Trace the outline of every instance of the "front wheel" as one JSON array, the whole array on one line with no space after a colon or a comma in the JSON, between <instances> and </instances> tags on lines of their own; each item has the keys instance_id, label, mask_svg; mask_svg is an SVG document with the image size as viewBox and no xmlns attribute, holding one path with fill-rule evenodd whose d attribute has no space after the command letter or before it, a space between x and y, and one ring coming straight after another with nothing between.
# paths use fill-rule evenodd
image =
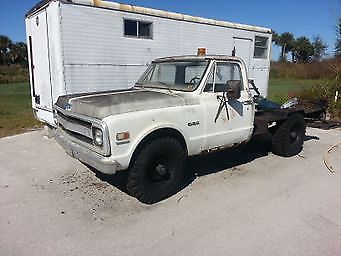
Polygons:
<instances>
[{"instance_id":1,"label":"front wheel","mask_svg":"<svg viewBox=\"0 0 341 256\"><path fill-rule=\"evenodd\" d=\"M302 151L306 128L306 125L302 114L296 113L297 114L290 115L286 121L278 127L278 128L274 133L272 138L272 142L273 152L278 155L286 157L290 157L296 155Z\"/></svg>"},{"instance_id":2,"label":"front wheel","mask_svg":"<svg viewBox=\"0 0 341 256\"><path fill-rule=\"evenodd\" d=\"M141 202L151 204L162 200L174 194L179 188L183 180L184 174L186 156L184 148L178 140L170 137L162 137L153 140L144 146L137 154L128 175L127 186L128 191Z\"/></svg>"}]
</instances>

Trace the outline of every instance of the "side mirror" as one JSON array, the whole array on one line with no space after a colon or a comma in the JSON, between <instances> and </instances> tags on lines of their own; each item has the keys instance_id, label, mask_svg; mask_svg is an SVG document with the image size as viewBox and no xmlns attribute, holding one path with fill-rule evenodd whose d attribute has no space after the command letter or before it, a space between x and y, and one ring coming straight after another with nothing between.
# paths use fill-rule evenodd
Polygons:
<instances>
[{"instance_id":1,"label":"side mirror","mask_svg":"<svg viewBox=\"0 0 341 256\"><path fill-rule=\"evenodd\" d=\"M230 99L239 99L241 95L241 81L239 80L228 80L226 84L226 88L227 98Z\"/></svg>"}]
</instances>

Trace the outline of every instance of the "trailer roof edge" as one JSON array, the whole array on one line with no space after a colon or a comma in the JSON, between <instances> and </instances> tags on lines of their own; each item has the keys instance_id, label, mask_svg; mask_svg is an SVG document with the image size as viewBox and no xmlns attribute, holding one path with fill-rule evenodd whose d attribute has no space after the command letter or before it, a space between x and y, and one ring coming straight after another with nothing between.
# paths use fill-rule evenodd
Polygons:
<instances>
[{"instance_id":1,"label":"trailer roof edge","mask_svg":"<svg viewBox=\"0 0 341 256\"><path fill-rule=\"evenodd\" d=\"M50 3L51 2L56 0L42 0L35 5L28 11L27 12L25 15L26 19L27 18L37 12L44 8L44 7Z\"/></svg>"},{"instance_id":2,"label":"trailer roof edge","mask_svg":"<svg viewBox=\"0 0 341 256\"><path fill-rule=\"evenodd\" d=\"M27 12L26 17L30 16L43 8L51 2L55 1L59 1L65 3L69 3L81 5L90 6L109 9L120 11L130 12L131 13L142 14L175 20L179 20L210 25L239 29L258 32L271 34L272 30L268 28L250 25L243 24L217 20L188 15L172 12L143 7L136 6L114 2L105 1L99 0L43 0L36 4L33 8Z\"/></svg>"}]
</instances>

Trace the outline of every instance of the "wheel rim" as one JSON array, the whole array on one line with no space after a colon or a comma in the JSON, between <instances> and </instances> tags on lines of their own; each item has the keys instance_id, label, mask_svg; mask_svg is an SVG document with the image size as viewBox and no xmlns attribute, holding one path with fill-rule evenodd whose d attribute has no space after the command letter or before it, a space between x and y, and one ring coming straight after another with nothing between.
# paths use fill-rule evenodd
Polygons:
<instances>
[{"instance_id":1,"label":"wheel rim","mask_svg":"<svg viewBox=\"0 0 341 256\"><path fill-rule=\"evenodd\" d=\"M289 133L289 141L292 145L293 144L300 140L301 136L301 132L299 128L296 126L292 128Z\"/></svg>"},{"instance_id":2,"label":"wheel rim","mask_svg":"<svg viewBox=\"0 0 341 256\"><path fill-rule=\"evenodd\" d=\"M165 156L161 155L161 156L156 157L151 163L148 169L149 171L149 180L155 183L163 183L169 180L171 176L170 172L170 168L168 158Z\"/></svg>"}]
</instances>

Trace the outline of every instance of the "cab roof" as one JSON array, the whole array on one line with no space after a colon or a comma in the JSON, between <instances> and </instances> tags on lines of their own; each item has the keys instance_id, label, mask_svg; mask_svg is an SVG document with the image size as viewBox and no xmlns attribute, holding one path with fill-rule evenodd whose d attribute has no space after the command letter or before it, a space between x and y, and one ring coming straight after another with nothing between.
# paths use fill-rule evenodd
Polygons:
<instances>
[{"instance_id":1,"label":"cab roof","mask_svg":"<svg viewBox=\"0 0 341 256\"><path fill-rule=\"evenodd\" d=\"M152 63L172 62L183 61L202 61L209 60L228 61L242 61L242 59L238 57L225 55L206 55L202 56L194 55L184 55L182 56L174 56L161 58L155 59Z\"/></svg>"}]
</instances>

